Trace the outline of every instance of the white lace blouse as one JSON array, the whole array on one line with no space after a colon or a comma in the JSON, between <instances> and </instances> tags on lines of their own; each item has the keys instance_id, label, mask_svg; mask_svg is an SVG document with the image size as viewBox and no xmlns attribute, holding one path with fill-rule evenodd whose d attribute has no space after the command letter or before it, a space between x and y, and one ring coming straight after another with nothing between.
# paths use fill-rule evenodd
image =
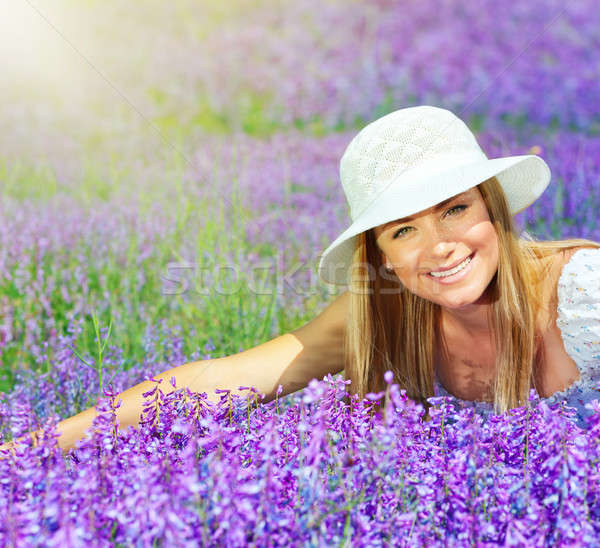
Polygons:
<instances>
[{"instance_id":1,"label":"white lace blouse","mask_svg":"<svg viewBox=\"0 0 600 548\"><path fill-rule=\"evenodd\" d=\"M580 372L580 378L564 390L556 393L547 398L542 398L549 406L564 401L566 405L574 408L577 412L576 420L580 427L585 428L585 419L591 412L584 405L594 399L600 400L599 386L600 382L600 249L584 248L575 252L563 267L558 283L557 292L558 301L556 323L560 330L565 350L575 362ZM449 396L456 407L472 407L485 418L493 412L493 404L489 402L463 400L449 394L436 378L434 385L434 396Z\"/></svg>"}]
</instances>

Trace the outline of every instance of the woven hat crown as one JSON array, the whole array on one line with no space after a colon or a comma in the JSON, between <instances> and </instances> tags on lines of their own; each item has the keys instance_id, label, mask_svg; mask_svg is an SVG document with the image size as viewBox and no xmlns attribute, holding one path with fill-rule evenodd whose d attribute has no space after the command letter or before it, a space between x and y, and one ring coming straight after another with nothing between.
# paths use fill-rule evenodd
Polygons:
<instances>
[{"instance_id":1,"label":"woven hat crown","mask_svg":"<svg viewBox=\"0 0 600 548\"><path fill-rule=\"evenodd\" d=\"M473 134L462 120L447 109L424 105L402 109L384 116L364 127L349 144L340 161L340 179L350 210L350 218L355 221L381 191L399 177L414 178L440 172L452 165L466 164L487 159L477 142Z\"/></svg>"}]
</instances>

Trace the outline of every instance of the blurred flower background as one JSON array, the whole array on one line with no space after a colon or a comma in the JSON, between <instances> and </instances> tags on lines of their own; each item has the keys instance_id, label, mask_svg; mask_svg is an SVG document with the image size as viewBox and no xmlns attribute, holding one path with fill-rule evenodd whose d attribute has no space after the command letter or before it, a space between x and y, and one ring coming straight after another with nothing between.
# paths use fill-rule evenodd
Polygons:
<instances>
[{"instance_id":1,"label":"blurred flower background","mask_svg":"<svg viewBox=\"0 0 600 548\"><path fill-rule=\"evenodd\" d=\"M109 379L116 393L154 374L192 360L229 355L295 329L313 317L341 290L320 281L315 273L320 253L350 220L338 178L338 162L347 144L362 126L387 112L422 103L451 109L471 127L488 157L532 153L542 155L552 170L551 184L541 199L516 217L518 226L540 239L582 237L600 240L598 220L600 157L600 13L592 0L564 3L552 0L507 3L451 1L262 0L140 2L52 0L42 4L18 0L3 6L0 21L0 55L3 81L0 92L0 382L3 393L0 428L5 437L20 435L55 415L63 418L95 404ZM27 542L41 542L65 530L50 518ZM103 377L75 354L93 363L99 336L108 342L102 360ZM117 528L112 538L131 538ZM149 542L166 538L152 532Z\"/></svg>"}]
</instances>

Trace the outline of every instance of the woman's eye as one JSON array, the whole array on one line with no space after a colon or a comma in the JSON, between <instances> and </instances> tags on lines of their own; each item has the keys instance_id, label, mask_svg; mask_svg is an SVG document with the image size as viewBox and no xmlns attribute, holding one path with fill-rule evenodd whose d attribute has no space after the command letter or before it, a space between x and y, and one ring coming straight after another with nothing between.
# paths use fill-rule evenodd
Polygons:
<instances>
[{"instance_id":1,"label":"woman's eye","mask_svg":"<svg viewBox=\"0 0 600 548\"><path fill-rule=\"evenodd\" d=\"M449 209L447 213L451 211L456 209L461 208L460 210L462 211L462 210L466 209L467 206L465 205L458 205Z\"/></svg>"},{"instance_id":2,"label":"woman's eye","mask_svg":"<svg viewBox=\"0 0 600 548\"><path fill-rule=\"evenodd\" d=\"M459 212L467 208L469 206L464 205L460 204L462 205L457 205L452 207L447 210L446 214L454 215L457 213L449 213L455 210ZM407 230L413 227L402 227L395 232L393 236L394 239L401 235L405 234Z\"/></svg>"},{"instance_id":3,"label":"woman's eye","mask_svg":"<svg viewBox=\"0 0 600 548\"><path fill-rule=\"evenodd\" d=\"M404 234L404 230L411 228L412 227L404 227L402 228L401 228L397 231L394 233L393 238L397 238L399 235Z\"/></svg>"}]
</instances>

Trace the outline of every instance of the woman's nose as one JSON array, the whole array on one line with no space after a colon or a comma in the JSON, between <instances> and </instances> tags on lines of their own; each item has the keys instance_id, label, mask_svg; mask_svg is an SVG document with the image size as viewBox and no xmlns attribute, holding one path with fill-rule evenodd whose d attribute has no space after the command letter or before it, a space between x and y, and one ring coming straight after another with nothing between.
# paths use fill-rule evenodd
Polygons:
<instances>
[{"instance_id":1,"label":"woman's nose","mask_svg":"<svg viewBox=\"0 0 600 548\"><path fill-rule=\"evenodd\" d=\"M428 245L426 246L434 253L443 256L449 253L456 247L457 235L454 231L445 224L432 222L425 229L427 236L426 235Z\"/></svg>"},{"instance_id":2,"label":"woman's nose","mask_svg":"<svg viewBox=\"0 0 600 548\"><path fill-rule=\"evenodd\" d=\"M439 241L431 247L431 253L434 258L441 259L451 256L454 251L456 247L456 243L447 241Z\"/></svg>"}]
</instances>

